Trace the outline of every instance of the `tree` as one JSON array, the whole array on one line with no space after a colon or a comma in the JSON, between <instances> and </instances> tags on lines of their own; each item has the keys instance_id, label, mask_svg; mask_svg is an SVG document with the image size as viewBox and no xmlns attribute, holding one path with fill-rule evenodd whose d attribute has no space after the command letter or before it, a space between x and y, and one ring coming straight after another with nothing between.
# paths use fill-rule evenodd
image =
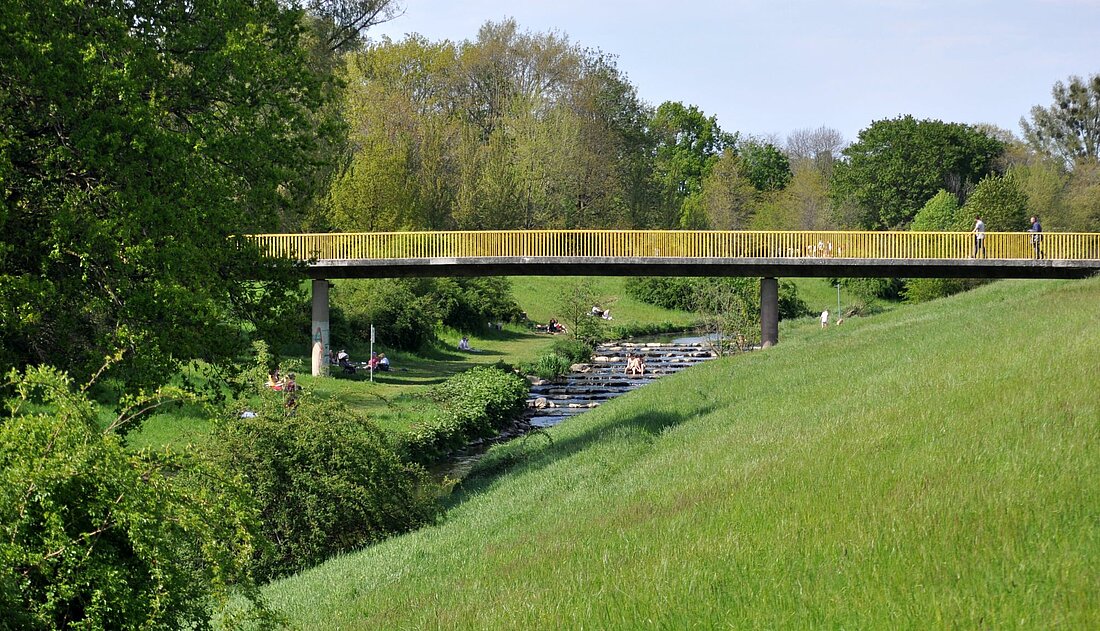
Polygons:
<instances>
[{"instance_id":1,"label":"tree","mask_svg":"<svg viewBox=\"0 0 1100 631\"><path fill-rule=\"evenodd\" d=\"M659 197L659 208L654 227L669 228L680 225L684 202L692 195L701 192L703 179L724 148L735 144L736 137L721 130L715 117L708 117L695 106L686 106L678 102L664 102L657 108L650 123L650 130L656 142L653 177Z\"/></svg>"},{"instance_id":2,"label":"tree","mask_svg":"<svg viewBox=\"0 0 1100 631\"><path fill-rule=\"evenodd\" d=\"M1067 220L1067 225L1078 231L1100 231L1100 164L1080 164L1074 169L1064 192Z\"/></svg>"},{"instance_id":3,"label":"tree","mask_svg":"<svg viewBox=\"0 0 1100 631\"><path fill-rule=\"evenodd\" d=\"M703 181L701 200L709 227L722 230L739 230L746 229L753 214L756 191L751 182L744 176L740 157L731 149L727 148L722 153Z\"/></svg>"},{"instance_id":4,"label":"tree","mask_svg":"<svg viewBox=\"0 0 1100 631\"><path fill-rule=\"evenodd\" d=\"M910 229L914 231L953 231L964 230L968 228L965 217L961 224L959 220L959 205L956 197L945 190L941 190L933 197L918 211L910 225Z\"/></svg>"},{"instance_id":5,"label":"tree","mask_svg":"<svg viewBox=\"0 0 1100 631\"><path fill-rule=\"evenodd\" d=\"M114 432L99 430L97 406L63 374L51 368L31 368L22 374L10 372L2 389L11 394L0 417L0 626L7 628L208 628L212 609L226 606L234 590L257 602L257 594L247 568L262 539L254 506L232 475L224 479L195 459L166 452L137 452L126 449Z\"/></svg>"},{"instance_id":6,"label":"tree","mask_svg":"<svg viewBox=\"0 0 1100 631\"><path fill-rule=\"evenodd\" d=\"M961 210L959 217L955 222L955 226L967 226L974 217L981 216L989 231L1000 232L1024 231L1028 225L1028 217L1027 196L1022 192L1014 179L1010 177L991 176L982 180Z\"/></svg>"},{"instance_id":7,"label":"tree","mask_svg":"<svg viewBox=\"0 0 1100 631\"><path fill-rule=\"evenodd\" d=\"M263 324L286 310L293 285L256 251L229 239L231 235L272 230L286 214L295 212L313 181L310 174L321 165L313 116L329 93L325 78L314 72L301 45L302 12L282 9L274 0L222 0L206 3L138 2L73 3L62 0L17 0L0 4L0 116L4 129L0 160L2 207L0 222L0 363L20 366L50 361L85 377L118 348L128 349L125 361L112 365L111 374L127 382L161 382L185 360L227 361L245 347L242 324Z\"/></svg>"},{"instance_id":8,"label":"tree","mask_svg":"<svg viewBox=\"0 0 1100 631\"><path fill-rule=\"evenodd\" d=\"M781 190L787 186L791 180L792 174L789 161L786 155L772 144L750 141L741 144L738 149L741 159L741 166L743 174L753 185L758 190L764 192Z\"/></svg>"},{"instance_id":9,"label":"tree","mask_svg":"<svg viewBox=\"0 0 1100 631\"><path fill-rule=\"evenodd\" d=\"M864 229L893 228L908 225L919 208L940 189L948 190L962 201L970 189L983 177L993 172L996 159L1004 149L1004 144L966 125L930 120L916 120L911 115L896 119L877 121L859 133L859 140L842 151L846 159L834 167L833 190L834 199L838 205L850 199L861 207L857 222Z\"/></svg>"},{"instance_id":10,"label":"tree","mask_svg":"<svg viewBox=\"0 0 1100 631\"><path fill-rule=\"evenodd\" d=\"M822 174L826 180L831 179L833 166L847 144L841 132L834 129L822 126L816 129L801 129L793 131L788 135L785 148L786 154L790 160L792 171L797 172L806 168L813 168Z\"/></svg>"},{"instance_id":11,"label":"tree","mask_svg":"<svg viewBox=\"0 0 1100 631\"><path fill-rule=\"evenodd\" d=\"M1067 85L1060 81L1056 82L1052 90L1054 103L1048 108L1034 106L1031 110L1031 123L1022 117L1020 123L1025 138L1035 149L1065 161L1067 165L1083 162L1096 163L1100 158L1100 74L1095 74L1084 80L1077 76L1071 76Z\"/></svg>"},{"instance_id":12,"label":"tree","mask_svg":"<svg viewBox=\"0 0 1100 631\"><path fill-rule=\"evenodd\" d=\"M362 32L371 27L392 20L403 13L403 7L399 0L309 0L304 4L307 11L318 19L321 25L322 40L331 52L355 49L360 45Z\"/></svg>"},{"instance_id":13,"label":"tree","mask_svg":"<svg viewBox=\"0 0 1100 631\"><path fill-rule=\"evenodd\" d=\"M1066 192L1071 180L1079 170L1086 170L1087 166L1083 165L1071 173L1067 173L1063 161L1038 153L1029 151L1028 159L1014 164L1007 169L1006 176L1014 180L1028 198L1028 215L1042 216L1044 229L1059 231L1083 230L1070 215L1066 202Z\"/></svg>"},{"instance_id":14,"label":"tree","mask_svg":"<svg viewBox=\"0 0 1100 631\"><path fill-rule=\"evenodd\" d=\"M591 307L598 305L606 305L607 301L606 297L598 294L588 278L578 277L565 286L559 299L559 312L574 338L592 346L601 341L603 328L605 322L602 318L592 315Z\"/></svg>"}]
</instances>

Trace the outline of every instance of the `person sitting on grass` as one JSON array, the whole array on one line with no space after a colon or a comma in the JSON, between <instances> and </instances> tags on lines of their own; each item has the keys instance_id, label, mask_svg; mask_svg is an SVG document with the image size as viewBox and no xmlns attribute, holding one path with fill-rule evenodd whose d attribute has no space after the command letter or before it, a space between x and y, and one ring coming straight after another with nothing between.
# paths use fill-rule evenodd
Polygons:
<instances>
[{"instance_id":1,"label":"person sitting on grass","mask_svg":"<svg viewBox=\"0 0 1100 631\"><path fill-rule=\"evenodd\" d=\"M278 391L282 390L282 382L280 378L278 369L269 372L267 381L265 382L265 386L273 390Z\"/></svg>"},{"instance_id":2,"label":"person sitting on grass","mask_svg":"<svg viewBox=\"0 0 1100 631\"><path fill-rule=\"evenodd\" d=\"M368 367L372 372L378 369L379 364L380 360L379 356L377 352L372 352L372 356L368 362Z\"/></svg>"},{"instance_id":3,"label":"person sitting on grass","mask_svg":"<svg viewBox=\"0 0 1100 631\"><path fill-rule=\"evenodd\" d=\"M378 367L377 369L381 371L390 371L390 360L384 353L379 355Z\"/></svg>"},{"instance_id":4,"label":"person sitting on grass","mask_svg":"<svg viewBox=\"0 0 1100 631\"><path fill-rule=\"evenodd\" d=\"M458 343L458 349L463 351L467 351L471 350L468 337L464 335Z\"/></svg>"}]
</instances>

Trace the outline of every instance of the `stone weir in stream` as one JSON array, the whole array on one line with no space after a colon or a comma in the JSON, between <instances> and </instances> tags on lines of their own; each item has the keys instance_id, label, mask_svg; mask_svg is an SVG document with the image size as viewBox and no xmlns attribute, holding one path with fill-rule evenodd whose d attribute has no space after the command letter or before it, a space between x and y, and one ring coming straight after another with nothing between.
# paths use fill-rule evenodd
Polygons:
<instances>
[{"instance_id":1,"label":"stone weir in stream","mask_svg":"<svg viewBox=\"0 0 1100 631\"><path fill-rule=\"evenodd\" d=\"M603 344L597 347L590 363L574 365L570 374L553 381L537 381L532 384L527 404L526 420L534 427L546 427L554 425L569 417L598 406L604 402L655 380L717 356L707 345L700 343L624 343ZM644 375L632 375L625 373L629 354L639 355L645 363Z\"/></svg>"}]
</instances>

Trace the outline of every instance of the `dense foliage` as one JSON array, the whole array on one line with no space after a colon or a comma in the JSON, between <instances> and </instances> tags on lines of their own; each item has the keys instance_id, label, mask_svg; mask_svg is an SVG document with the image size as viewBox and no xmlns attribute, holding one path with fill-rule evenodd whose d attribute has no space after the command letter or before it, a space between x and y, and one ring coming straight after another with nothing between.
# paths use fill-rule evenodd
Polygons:
<instances>
[{"instance_id":1,"label":"dense foliage","mask_svg":"<svg viewBox=\"0 0 1100 631\"><path fill-rule=\"evenodd\" d=\"M484 329L489 322L510 322L522 320L522 312L511 295L510 281L504 277L481 278L395 279L361 280L337 283L332 294L332 335L341 345L364 344L369 343L371 324L375 327L377 341L389 348L408 350L422 349L435 338L437 326L446 325L461 331L472 332ZM301 317L302 330L308 330L308 314L302 312Z\"/></svg>"},{"instance_id":2,"label":"dense foliage","mask_svg":"<svg viewBox=\"0 0 1100 631\"><path fill-rule=\"evenodd\" d=\"M285 308L284 284L248 282L268 276L258 254L227 239L233 233L275 229L309 192L317 142L327 132L314 126L312 115L327 99L328 84L310 68L300 43L302 15L274 0L216 0L212 2L71 2L63 0L16 0L0 4L0 130L0 367L50 362L85 377L118 348L130 351L111 371L128 382L162 383L183 359L224 360L243 348L242 323L261 324Z\"/></svg>"},{"instance_id":3,"label":"dense foliage","mask_svg":"<svg viewBox=\"0 0 1100 631\"><path fill-rule=\"evenodd\" d=\"M102 431L96 424L97 409L61 372L37 367L22 374L10 373L5 388L12 393L0 418L0 628L206 628L212 609L226 604L234 587L250 595L249 561L261 539L254 507L230 469L222 477L193 460L167 451L134 453L125 449L116 434Z\"/></svg>"},{"instance_id":4,"label":"dense foliage","mask_svg":"<svg viewBox=\"0 0 1100 631\"><path fill-rule=\"evenodd\" d=\"M433 483L421 468L401 462L378 427L337 403L300 395L292 406L280 392L264 392L250 415L233 415L220 421L208 450L212 461L226 474L240 475L259 508L263 532L271 545L258 550L253 560L256 577L266 579L291 574L339 552L349 551L392 535L414 529L433 519L436 511Z\"/></svg>"},{"instance_id":5,"label":"dense foliage","mask_svg":"<svg viewBox=\"0 0 1100 631\"><path fill-rule=\"evenodd\" d=\"M628 295L640 301L670 309L690 311L720 311L719 305L713 302L714 292L709 290L713 285L724 285L730 287L744 299L747 308L759 315L760 280L751 278L696 278L674 277L636 277L628 280L625 284ZM797 287L789 281L781 280L779 284L779 313L781 319L800 317L809 313L808 306L797 296Z\"/></svg>"},{"instance_id":6,"label":"dense foliage","mask_svg":"<svg viewBox=\"0 0 1100 631\"><path fill-rule=\"evenodd\" d=\"M895 228L907 226L921 207L942 188L962 199L980 179L993 172L996 158L1004 151L1004 143L971 126L932 120L918 120L909 115L895 119L877 121L860 132L858 140L843 151L846 160L836 165L834 172L834 195L839 200L851 199L859 206L858 227L865 229Z\"/></svg>"},{"instance_id":7,"label":"dense foliage","mask_svg":"<svg viewBox=\"0 0 1100 631\"><path fill-rule=\"evenodd\" d=\"M429 462L458 448L475 439L489 437L505 427L522 413L528 390L527 382L515 373L494 367L477 367L459 374L434 387L429 393L430 398L441 406L441 410L401 437L403 453L414 461Z\"/></svg>"}]
</instances>

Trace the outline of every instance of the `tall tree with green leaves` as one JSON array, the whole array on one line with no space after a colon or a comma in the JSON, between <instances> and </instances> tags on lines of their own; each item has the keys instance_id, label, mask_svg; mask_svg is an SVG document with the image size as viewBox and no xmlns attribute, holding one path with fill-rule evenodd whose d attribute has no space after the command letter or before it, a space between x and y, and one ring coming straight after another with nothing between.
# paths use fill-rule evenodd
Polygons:
<instances>
[{"instance_id":1,"label":"tall tree with green leaves","mask_svg":"<svg viewBox=\"0 0 1100 631\"><path fill-rule=\"evenodd\" d=\"M1058 81L1052 89L1053 104L1049 107L1035 106L1031 109L1031 121L1021 117L1020 123L1025 138L1035 149L1063 160L1069 165L1081 162L1095 163L1100 160L1100 73L1086 79L1076 76L1071 76L1068 84Z\"/></svg>"},{"instance_id":2,"label":"tall tree with green leaves","mask_svg":"<svg viewBox=\"0 0 1100 631\"><path fill-rule=\"evenodd\" d=\"M972 126L935 120L918 120L909 115L895 119L877 121L860 132L858 140L843 151L844 160L834 166L832 193L838 205L850 200L859 205L860 211L856 219L859 227L866 229L894 228L907 226L921 206L940 189L948 190L962 201L976 183L994 171L997 157L1004 151L1004 143L988 136Z\"/></svg>"},{"instance_id":3,"label":"tall tree with green leaves","mask_svg":"<svg viewBox=\"0 0 1100 631\"><path fill-rule=\"evenodd\" d=\"M739 145L738 152L741 158L742 169L743 173L757 190L764 192L781 190L789 184L792 178L792 173L789 160L785 154L771 143L750 140Z\"/></svg>"},{"instance_id":4,"label":"tall tree with green leaves","mask_svg":"<svg viewBox=\"0 0 1100 631\"><path fill-rule=\"evenodd\" d=\"M59 0L16 0L0 4L0 124L4 129L0 165L0 366L52 362L85 377L118 349L126 349L126 359L111 370L126 381L158 382L189 358L225 361L244 348L242 323L262 323L289 306L284 297L292 286L278 278L260 283L272 267L257 252L232 242L230 235L271 230L304 199L298 190L311 185L310 172L321 164L313 116L328 95L325 77L315 73L301 45L302 12L283 9L276 0L219 0L201 3L142 2L76 3Z\"/></svg>"},{"instance_id":5,"label":"tall tree with green leaves","mask_svg":"<svg viewBox=\"0 0 1100 631\"><path fill-rule=\"evenodd\" d=\"M722 131L714 116L707 117L697 106L686 106L679 102L664 102L657 108L649 124L650 130L656 144L653 174L659 197L659 206L651 227L670 228L681 225L685 201L701 192L703 179L717 160L723 149L736 143L736 136Z\"/></svg>"}]
</instances>

